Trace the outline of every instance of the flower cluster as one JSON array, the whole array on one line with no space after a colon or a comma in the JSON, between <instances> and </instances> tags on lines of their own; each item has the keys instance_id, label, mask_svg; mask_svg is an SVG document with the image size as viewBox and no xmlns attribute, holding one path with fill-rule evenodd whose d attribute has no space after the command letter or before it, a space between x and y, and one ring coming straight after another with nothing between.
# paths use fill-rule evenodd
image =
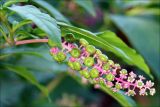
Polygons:
<instances>
[{"instance_id":1,"label":"flower cluster","mask_svg":"<svg viewBox=\"0 0 160 107\"><path fill-rule=\"evenodd\" d=\"M54 59L59 62L62 62L66 60L68 62L68 66L72 69L79 72L81 76L87 79L91 79L92 81L96 86L97 87L99 87L99 85L103 85L109 87L115 92L119 91L121 89L127 90L125 94L129 96L133 96L137 94L136 93L135 90L139 91L139 95L148 95L147 91L149 91L150 95L154 95L155 93L155 88L153 88L154 83L149 80L150 81L146 81L146 83L142 82L146 79L141 75L137 76L135 73L131 72L127 73L129 72L125 69L121 69L121 67L120 65L115 63L111 60L109 60L107 56L103 54L100 50L95 48L94 46L89 44L85 39L80 39L79 42L80 47L76 44L65 41L62 42L62 46L63 48L61 51L60 49L56 47L52 47L50 50L50 52Z\"/></svg>"}]
</instances>

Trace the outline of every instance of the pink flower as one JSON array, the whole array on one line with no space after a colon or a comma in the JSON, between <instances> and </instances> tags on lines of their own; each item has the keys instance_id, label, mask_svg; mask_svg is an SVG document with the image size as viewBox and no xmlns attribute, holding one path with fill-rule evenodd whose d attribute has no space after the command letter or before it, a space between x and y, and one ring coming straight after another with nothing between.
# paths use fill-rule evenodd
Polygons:
<instances>
[{"instance_id":1,"label":"pink flower","mask_svg":"<svg viewBox=\"0 0 160 107\"><path fill-rule=\"evenodd\" d=\"M129 74L132 78L136 78L137 76L135 73L131 72Z\"/></svg>"},{"instance_id":2,"label":"pink flower","mask_svg":"<svg viewBox=\"0 0 160 107\"><path fill-rule=\"evenodd\" d=\"M57 47L54 47L50 49L50 52L53 54L57 54L59 50Z\"/></svg>"},{"instance_id":3,"label":"pink flower","mask_svg":"<svg viewBox=\"0 0 160 107\"><path fill-rule=\"evenodd\" d=\"M111 87L115 85L111 82L109 81L108 81L106 82L108 83L106 83L108 87Z\"/></svg>"},{"instance_id":4,"label":"pink flower","mask_svg":"<svg viewBox=\"0 0 160 107\"><path fill-rule=\"evenodd\" d=\"M124 85L123 83L123 88L129 88L131 86L129 84L125 83Z\"/></svg>"},{"instance_id":5,"label":"pink flower","mask_svg":"<svg viewBox=\"0 0 160 107\"><path fill-rule=\"evenodd\" d=\"M151 80L148 81L146 81L146 83L145 87L149 89L150 88L154 85L153 81L152 83Z\"/></svg>"},{"instance_id":6,"label":"pink flower","mask_svg":"<svg viewBox=\"0 0 160 107\"><path fill-rule=\"evenodd\" d=\"M145 88L141 88L143 89L140 89L139 94L145 96L143 95L147 95L146 89Z\"/></svg>"},{"instance_id":7,"label":"pink flower","mask_svg":"<svg viewBox=\"0 0 160 107\"><path fill-rule=\"evenodd\" d=\"M144 79L146 78L141 75L139 75L139 78L142 80L146 80Z\"/></svg>"},{"instance_id":8,"label":"pink flower","mask_svg":"<svg viewBox=\"0 0 160 107\"><path fill-rule=\"evenodd\" d=\"M76 61L76 58L71 57L68 59L72 62Z\"/></svg>"}]
</instances>

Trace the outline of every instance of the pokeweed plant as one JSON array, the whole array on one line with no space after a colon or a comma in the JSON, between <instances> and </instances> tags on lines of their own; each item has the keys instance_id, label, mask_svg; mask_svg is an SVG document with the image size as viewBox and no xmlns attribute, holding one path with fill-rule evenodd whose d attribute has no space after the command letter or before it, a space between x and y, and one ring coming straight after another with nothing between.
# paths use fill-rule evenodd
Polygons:
<instances>
[{"instance_id":1,"label":"pokeweed plant","mask_svg":"<svg viewBox=\"0 0 160 107\"><path fill-rule=\"evenodd\" d=\"M27 5L28 0L9 0L9 1L1 3L0 10L0 27L1 49L9 46L13 47L14 46L26 44L31 43L48 43L51 48L49 52L55 61L59 62L66 62L70 69L71 70L77 71L81 75L76 77L81 77L87 79L90 83L94 84L96 88L102 89L113 97L124 106L127 103L128 97L126 97L118 90L124 90L126 95L133 96L137 94L142 95L154 95L155 93L154 83L149 80L145 82L145 78L141 75L136 75L133 71L129 72L125 69L121 68L121 66L117 63L112 60L108 56L101 52L100 48L106 51L111 52L119 57L124 61L130 65L134 65L142 70L149 76L153 79L149 69L144 60L136 51L130 48L119 38L111 31L101 32L96 34L80 28L75 27L63 22L67 22L65 18L61 19L61 23L58 19L53 19L54 15L54 11L50 17L50 9L44 5L50 5L39 1L29 1L32 3L38 5L41 9L45 11L46 13L41 12L40 9L32 5ZM48 97L48 91L44 86L40 85L34 76L24 68L20 66L16 67L8 63L1 63L3 68L7 69L16 73L25 78L33 84L37 86ZM34 35L28 31L24 27L25 25L29 25L33 27L30 30L36 31L35 30L34 26L36 26L36 30L43 32L40 34ZM13 5L11 4L25 2L25 5ZM19 15L20 20L14 18L14 15ZM2 52L1 58L5 57ZM128 106L132 106L132 104L128 103ZM34 39L28 39L29 37ZM124 101L126 102L124 105Z\"/></svg>"}]
</instances>

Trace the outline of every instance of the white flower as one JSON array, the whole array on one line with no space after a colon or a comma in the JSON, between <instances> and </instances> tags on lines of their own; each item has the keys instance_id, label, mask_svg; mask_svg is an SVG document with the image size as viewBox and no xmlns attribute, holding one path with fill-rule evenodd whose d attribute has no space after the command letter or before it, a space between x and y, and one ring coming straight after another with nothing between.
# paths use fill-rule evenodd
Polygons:
<instances>
[{"instance_id":1,"label":"white flower","mask_svg":"<svg viewBox=\"0 0 160 107\"><path fill-rule=\"evenodd\" d=\"M138 88L142 88L144 85L145 84L141 81L143 80L137 80L136 83Z\"/></svg>"},{"instance_id":2,"label":"white flower","mask_svg":"<svg viewBox=\"0 0 160 107\"><path fill-rule=\"evenodd\" d=\"M155 88L151 88L150 91L150 95L154 96L152 95L154 95L156 91L155 92Z\"/></svg>"},{"instance_id":3,"label":"white flower","mask_svg":"<svg viewBox=\"0 0 160 107\"><path fill-rule=\"evenodd\" d=\"M149 89L150 88L154 85L153 81L152 83L150 79L150 81L146 81L146 83L145 87Z\"/></svg>"},{"instance_id":4,"label":"white flower","mask_svg":"<svg viewBox=\"0 0 160 107\"><path fill-rule=\"evenodd\" d=\"M131 77L128 77L127 81L132 83L133 81L134 83L135 78L134 78L130 76Z\"/></svg>"}]
</instances>

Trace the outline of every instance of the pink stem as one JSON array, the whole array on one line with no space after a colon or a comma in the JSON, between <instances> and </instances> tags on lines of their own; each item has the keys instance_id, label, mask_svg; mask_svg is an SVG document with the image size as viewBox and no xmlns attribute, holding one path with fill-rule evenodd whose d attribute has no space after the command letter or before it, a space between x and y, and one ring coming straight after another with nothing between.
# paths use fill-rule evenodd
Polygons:
<instances>
[{"instance_id":1,"label":"pink stem","mask_svg":"<svg viewBox=\"0 0 160 107\"><path fill-rule=\"evenodd\" d=\"M25 44L36 43L44 43L48 42L48 39L30 39L32 40L28 40L16 41L16 43L14 44L19 45Z\"/></svg>"}]
</instances>

